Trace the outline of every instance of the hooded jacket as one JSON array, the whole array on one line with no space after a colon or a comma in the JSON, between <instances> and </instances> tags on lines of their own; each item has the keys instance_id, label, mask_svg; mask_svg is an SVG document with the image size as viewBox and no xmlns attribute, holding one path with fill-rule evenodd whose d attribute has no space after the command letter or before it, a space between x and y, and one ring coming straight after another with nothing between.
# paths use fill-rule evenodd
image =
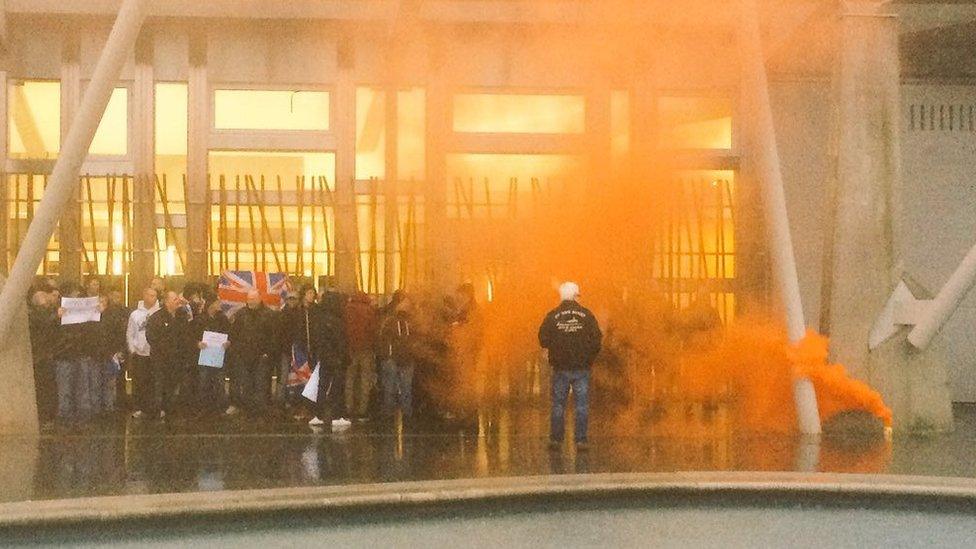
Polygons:
<instances>
[{"instance_id":1,"label":"hooded jacket","mask_svg":"<svg viewBox=\"0 0 976 549\"><path fill-rule=\"evenodd\" d=\"M602 333L593 313L573 300L566 300L546 315L540 327L538 336L540 345L549 351L549 363L554 370L589 370L601 350Z\"/></svg>"},{"instance_id":2,"label":"hooded jacket","mask_svg":"<svg viewBox=\"0 0 976 549\"><path fill-rule=\"evenodd\" d=\"M353 296L345 306L344 315L345 329L350 353L370 351L375 347L378 325L377 312L365 293L360 292Z\"/></svg>"},{"instance_id":3,"label":"hooded jacket","mask_svg":"<svg viewBox=\"0 0 976 549\"><path fill-rule=\"evenodd\" d=\"M129 352L134 355L145 357L150 356L151 349L146 336L146 327L150 316L154 313L159 310L160 306L158 301L151 309L147 309L143 301L139 301L138 306L129 316L126 332L126 340Z\"/></svg>"},{"instance_id":4,"label":"hooded jacket","mask_svg":"<svg viewBox=\"0 0 976 549\"><path fill-rule=\"evenodd\" d=\"M381 359L387 359L391 358L400 366L404 366L413 360L414 356L415 328L409 313L402 311L394 311L385 317L380 328L377 349L377 356Z\"/></svg>"}]
</instances>

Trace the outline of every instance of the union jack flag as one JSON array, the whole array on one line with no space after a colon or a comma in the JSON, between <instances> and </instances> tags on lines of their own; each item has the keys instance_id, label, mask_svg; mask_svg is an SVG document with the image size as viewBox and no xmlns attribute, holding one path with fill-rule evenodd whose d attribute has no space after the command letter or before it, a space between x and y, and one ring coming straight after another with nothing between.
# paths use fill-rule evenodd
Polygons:
<instances>
[{"instance_id":1,"label":"union jack flag","mask_svg":"<svg viewBox=\"0 0 976 549\"><path fill-rule=\"evenodd\" d=\"M225 313L231 316L246 305L247 293L252 290L257 290L261 296L262 301L268 306L276 309L281 307L290 289L287 275L283 273L267 273L251 271L224 271L220 277L218 287L218 295Z\"/></svg>"},{"instance_id":2,"label":"union jack flag","mask_svg":"<svg viewBox=\"0 0 976 549\"><path fill-rule=\"evenodd\" d=\"M308 352L303 344L292 344L292 359L287 381L287 387L293 387L304 386L308 381L312 372L309 362Z\"/></svg>"}]
</instances>

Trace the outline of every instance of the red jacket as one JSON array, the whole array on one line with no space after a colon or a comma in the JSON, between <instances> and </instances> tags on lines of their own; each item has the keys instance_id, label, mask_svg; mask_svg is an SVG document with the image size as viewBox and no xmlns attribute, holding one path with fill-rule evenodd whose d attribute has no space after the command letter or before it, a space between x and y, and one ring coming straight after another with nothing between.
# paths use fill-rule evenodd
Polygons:
<instances>
[{"instance_id":1,"label":"red jacket","mask_svg":"<svg viewBox=\"0 0 976 549\"><path fill-rule=\"evenodd\" d=\"M345 308L345 323L349 352L372 350L375 345L378 328L378 315L376 310L372 305L367 295L359 292L350 299Z\"/></svg>"}]
</instances>

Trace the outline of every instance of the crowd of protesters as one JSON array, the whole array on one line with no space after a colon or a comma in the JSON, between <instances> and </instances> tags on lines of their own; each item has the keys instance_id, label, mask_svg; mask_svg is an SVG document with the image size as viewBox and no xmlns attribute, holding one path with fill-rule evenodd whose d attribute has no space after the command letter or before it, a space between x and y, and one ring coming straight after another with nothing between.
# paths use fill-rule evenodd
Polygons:
<instances>
[{"instance_id":1,"label":"crowd of protesters","mask_svg":"<svg viewBox=\"0 0 976 549\"><path fill-rule=\"evenodd\" d=\"M156 277L132 309L126 307L122 291L93 276L82 285L40 277L31 289L28 304L39 416L43 424L72 428L127 415L142 421L213 420L222 417L305 421L312 426L347 425L352 421L392 421L398 412L407 426L417 414L429 414L444 419L463 417L464 413L450 397L461 381L457 368L471 368L480 349L479 313L472 286L464 284L451 296L397 292L383 306L365 292L347 296L330 286L319 290L305 285L288 294L281 307L270 308L256 290L247 295L246 305L228 315L213 286L187 282L178 293ZM62 297L99 297L100 320L62 325ZM227 335L222 368L198 365L206 331ZM452 330L472 333L460 350L451 350ZM310 398L306 383L315 384Z\"/></svg>"}]
</instances>

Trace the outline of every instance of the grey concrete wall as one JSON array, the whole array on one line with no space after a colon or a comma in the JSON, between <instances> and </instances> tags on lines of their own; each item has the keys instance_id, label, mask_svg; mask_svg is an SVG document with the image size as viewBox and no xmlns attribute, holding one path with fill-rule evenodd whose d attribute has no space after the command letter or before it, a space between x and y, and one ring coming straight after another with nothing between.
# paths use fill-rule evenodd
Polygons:
<instances>
[{"instance_id":1,"label":"grey concrete wall","mask_svg":"<svg viewBox=\"0 0 976 549\"><path fill-rule=\"evenodd\" d=\"M824 243L825 193L828 165L827 150L831 128L830 113L830 82L807 80L803 81L771 81L771 96L791 227L805 316L808 326L815 328L819 326Z\"/></svg>"},{"instance_id":2,"label":"grey concrete wall","mask_svg":"<svg viewBox=\"0 0 976 549\"><path fill-rule=\"evenodd\" d=\"M902 85L902 225L904 233L902 255L906 272L931 292L937 292L976 240L976 127L969 128L968 107L972 104L976 112L976 86L952 85L933 83L907 83ZM776 81L771 83L773 106L805 312L808 326L819 327L824 233L826 179L829 173L827 153L830 130L830 84L826 81ZM945 350L954 401L976 402L976 295L975 291L961 306L939 337ZM919 105L955 106L957 111L950 131L948 111L944 111L944 129L926 130L919 130ZM911 105L916 105L916 130L911 128ZM962 130L957 110L964 106Z\"/></svg>"},{"instance_id":3,"label":"grey concrete wall","mask_svg":"<svg viewBox=\"0 0 976 549\"><path fill-rule=\"evenodd\" d=\"M976 120L970 125L968 108L972 105L976 116L976 87L933 83L903 84L902 91L903 194L905 246L904 253L906 271L932 292L938 292L969 249L976 243ZM939 336L947 353L947 364L954 401L976 401L976 293L970 293ZM936 114L934 129L926 122L926 129L920 129L919 105L933 106ZM916 128L911 127L911 105L916 105ZM955 107L951 127L948 108L951 104ZM962 121L957 113L961 106L963 111Z\"/></svg>"}]
</instances>

